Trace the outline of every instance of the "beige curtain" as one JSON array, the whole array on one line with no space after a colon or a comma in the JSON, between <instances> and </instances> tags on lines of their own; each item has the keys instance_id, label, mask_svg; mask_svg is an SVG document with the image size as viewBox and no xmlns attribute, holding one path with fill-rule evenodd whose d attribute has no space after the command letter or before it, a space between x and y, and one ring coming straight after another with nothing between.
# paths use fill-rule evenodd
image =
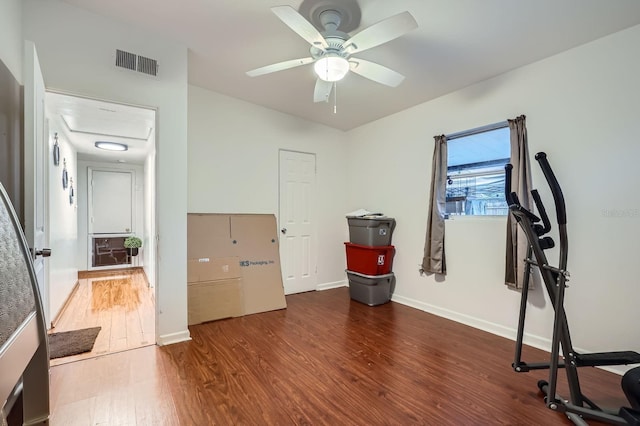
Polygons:
<instances>
[{"instance_id":1,"label":"beige curtain","mask_svg":"<svg viewBox=\"0 0 640 426\"><path fill-rule=\"evenodd\" d=\"M435 143L433 157L428 220L423 260L420 273L432 273L446 275L445 248L445 235L446 191L447 161L447 140L445 135L435 136Z\"/></svg>"},{"instance_id":2,"label":"beige curtain","mask_svg":"<svg viewBox=\"0 0 640 426\"><path fill-rule=\"evenodd\" d=\"M512 174L511 191L516 193L523 207L532 210L533 203L531 192L532 183L530 162L528 152L527 132L525 116L523 115L508 121L510 132L511 155L510 162L513 167ZM525 268L524 260L527 254L528 244L526 236L512 216L508 214L507 225L505 285L518 289L522 288ZM530 282L531 289L534 283Z\"/></svg>"}]
</instances>

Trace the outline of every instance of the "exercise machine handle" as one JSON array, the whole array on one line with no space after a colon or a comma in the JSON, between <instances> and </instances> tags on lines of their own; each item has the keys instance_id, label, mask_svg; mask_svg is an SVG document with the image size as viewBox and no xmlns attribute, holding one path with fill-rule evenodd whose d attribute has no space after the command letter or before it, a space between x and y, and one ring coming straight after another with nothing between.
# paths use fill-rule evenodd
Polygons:
<instances>
[{"instance_id":1,"label":"exercise machine handle","mask_svg":"<svg viewBox=\"0 0 640 426\"><path fill-rule=\"evenodd\" d=\"M536 154L535 158L538 162L549 185L553 196L556 208L557 221L559 225L565 225L567 221L566 218L566 207L562 191L553 171L547 159L546 153L540 152Z\"/></svg>"},{"instance_id":2,"label":"exercise machine handle","mask_svg":"<svg viewBox=\"0 0 640 426\"><path fill-rule=\"evenodd\" d=\"M516 204L518 204L514 198L515 193L512 192L511 189L512 171L513 167L511 164L505 164L505 198L508 205L509 206Z\"/></svg>"},{"instance_id":3,"label":"exercise machine handle","mask_svg":"<svg viewBox=\"0 0 640 426\"><path fill-rule=\"evenodd\" d=\"M526 214L534 224L542 219L543 225L533 225L533 229L538 236L541 236L551 231L551 224L542 201L537 190L532 190L531 193L535 205L540 215L540 219L521 205L516 192L511 192L512 172L513 168L512 164L505 164L505 197L510 209L516 209Z\"/></svg>"},{"instance_id":4,"label":"exercise machine handle","mask_svg":"<svg viewBox=\"0 0 640 426\"><path fill-rule=\"evenodd\" d=\"M543 223L543 227L542 227L536 231L539 236L543 235L551 231L551 224L545 208L543 203L537 190L535 189L531 191L533 199L539 214Z\"/></svg>"}]
</instances>

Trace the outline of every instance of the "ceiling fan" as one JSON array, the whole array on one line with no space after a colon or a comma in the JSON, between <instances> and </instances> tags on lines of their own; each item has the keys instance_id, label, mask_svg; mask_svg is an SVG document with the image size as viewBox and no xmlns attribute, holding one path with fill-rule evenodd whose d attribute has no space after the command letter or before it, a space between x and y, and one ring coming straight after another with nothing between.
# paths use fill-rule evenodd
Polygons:
<instances>
[{"instance_id":1,"label":"ceiling fan","mask_svg":"<svg viewBox=\"0 0 640 426\"><path fill-rule=\"evenodd\" d=\"M316 27L293 8L287 5L271 7L272 12L294 31L310 44L310 56L267 65L247 72L247 76L254 77L313 63L317 79L314 92L314 102L327 101L336 82L342 79L350 71L378 83L392 87L398 86L405 78L402 74L376 63L354 57L353 55L388 42L405 34L418 26L412 15L406 11L385 19L363 30L352 36L340 30L344 18L352 16L352 12L344 10L344 5L323 4L323 9L315 14L319 25L325 30L319 33Z\"/></svg>"}]
</instances>

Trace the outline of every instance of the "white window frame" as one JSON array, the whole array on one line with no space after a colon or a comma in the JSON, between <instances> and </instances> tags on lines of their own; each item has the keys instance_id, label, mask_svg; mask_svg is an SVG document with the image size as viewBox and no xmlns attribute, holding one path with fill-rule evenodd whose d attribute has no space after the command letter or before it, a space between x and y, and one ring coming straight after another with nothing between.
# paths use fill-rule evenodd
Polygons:
<instances>
[{"instance_id":1,"label":"white window frame","mask_svg":"<svg viewBox=\"0 0 640 426\"><path fill-rule=\"evenodd\" d=\"M447 140L447 144L456 139L464 138L470 136L492 131L509 127L507 121L502 122L496 123L480 127L446 135ZM446 217L447 219L472 218L502 218L508 216L508 209L505 204L504 214L483 215L473 214L453 214L447 213ZM496 176L496 170L489 170L487 171L481 171L461 174L458 179L481 177L482 176ZM447 165L447 180L457 180L454 176L449 174L449 165ZM450 184L447 181L446 185L447 189L446 192L449 192L448 185ZM502 158L498 158L494 161L499 161L505 160ZM504 168L498 175L504 175ZM506 158L507 162L510 160ZM489 162L495 160L489 160Z\"/></svg>"}]
</instances>

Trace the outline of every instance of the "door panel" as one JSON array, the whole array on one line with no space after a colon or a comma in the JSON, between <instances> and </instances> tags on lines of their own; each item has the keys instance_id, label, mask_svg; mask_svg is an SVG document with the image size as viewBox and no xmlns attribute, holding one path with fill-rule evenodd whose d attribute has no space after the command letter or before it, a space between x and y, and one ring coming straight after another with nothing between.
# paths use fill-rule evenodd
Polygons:
<instances>
[{"instance_id":1,"label":"door panel","mask_svg":"<svg viewBox=\"0 0 640 426\"><path fill-rule=\"evenodd\" d=\"M281 231L280 240L282 269L285 294L297 293L316 289L316 258L315 249L316 243L315 204L315 185L316 175L314 154L287 151L281 150L280 155L280 211L279 218Z\"/></svg>"},{"instance_id":2,"label":"door panel","mask_svg":"<svg viewBox=\"0 0 640 426\"><path fill-rule=\"evenodd\" d=\"M24 142L24 182L25 234L28 244L34 253L47 247L49 243L48 222L48 205L46 189L48 185L48 132L45 124L45 87L34 43L27 43L25 47L24 92L25 121ZM50 324L50 316L48 276L47 261L41 256L36 256L34 260L34 268L40 291L46 324Z\"/></svg>"},{"instance_id":3,"label":"door panel","mask_svg":"<svg viewBox=\"0 0 640 426\"><path fill-rule=\"evenodd\" d=\"M112 171L90 170L91 193L90 198L90 234L107 234L128 233L132 232L133 214L132 188L133 184L133 174L128 171Z\"/></svg>"}]
</instances>

